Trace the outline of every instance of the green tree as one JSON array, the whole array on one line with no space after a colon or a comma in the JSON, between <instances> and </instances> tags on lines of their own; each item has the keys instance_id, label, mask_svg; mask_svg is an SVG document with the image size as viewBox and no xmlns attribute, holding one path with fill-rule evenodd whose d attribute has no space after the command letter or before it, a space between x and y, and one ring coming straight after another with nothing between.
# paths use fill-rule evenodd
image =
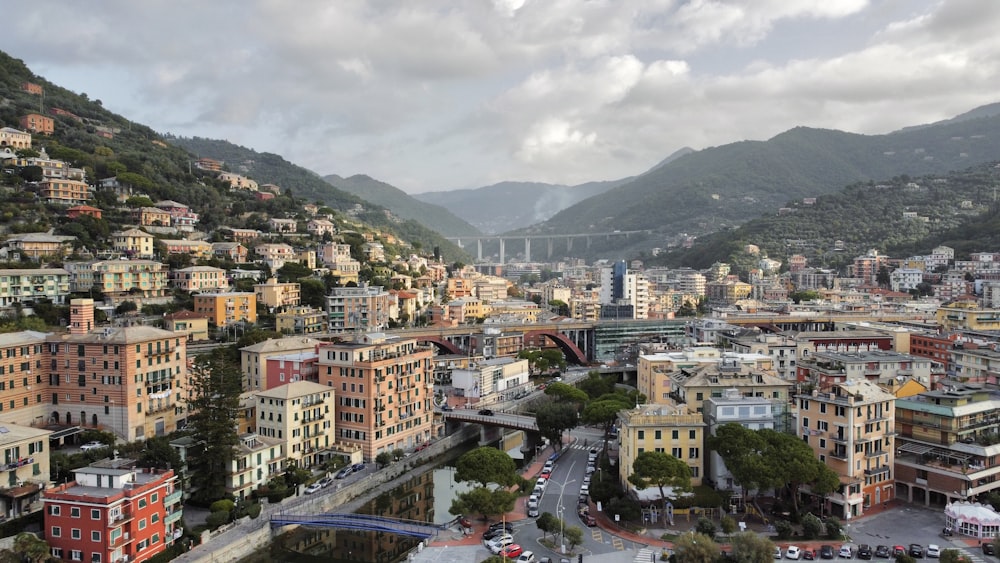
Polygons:
<instances>
[{"instance_id":1,"label":"green tree","mask_svg":"<svg viewBox=\"0 0 1000 563\"><path fill-rule=\"evenodd\" d=\"M163 469L177 468L182 467L182 461L176 449L170 445L170 438L166 436L154 436L147 439L143 442L143 448L137 459L137 464L142 467L147 467Z\"/></svg>"},{"instance_id":2,"label":"green tree","mask_svg":"<svg viewBox=\"0 0 1000 563\"><path fill-rule=\"evenodd\" d=\"M815 515L811 513L807 513L801 520L803 539L810 540L818 538L822 532L822 521Z\"/></svg>"},{"instance_id":3,"label":"green tree","mask_svg":"<svg viewBox=\"0 0 1000 563\"><path fill-rule=\"evenodd\" d=\"M826 534L829 539L838 540L842 539L842 526L840 520L835 517L831 516L826 518L824 522Z\"/></svg>"},{"instance_id":4,"label":"green tree","mask_svg":"<svg viewBox=\"0 0 1000 563\"><path fill-rule=\"evenodd\" d=\"M458 494L452 502L449 512L456 515L465 514L481 514L485 517L504 514L513 510L518 495L503 488L492 490L485 487L477 487L466 492Z\"/></svg>"},{"instance_id":5,"label":"green tree","mask_svg":"<svg viewBox=\"0 0 1000 563\"><path fill-rule=\"evenodd\" d=\"M275 273L279 281L283 283L299 281L301 278L305 278L311 276L313 272L310 268L298 262L287 262Z\"/></svg>"},{"instance_id":6,"label":"green tree","mask_svg":"<svg viewBox=\"0 0 1000 563\"><path fill-rule=\"evenodd\" d=\"M716 524L710 519L704 516L699 518L696 524L695 531L698 533L714 539L717 532Z\"/></svg>"},{"instance_id":7,"label":"green tree","mask_svg":"<svg viewBox=\"0 0 1000 563\"><path fill-rule=\"evenodd\" d=\"M884 266L880 266L876 276L876 282L879 287L884 288L889 288L891 284L891 280L890 273L887 267L883 265Z\"/></svg>"},{"instance_id":8,"label":"green tree","mask_svg":"<svg viewBox=\"0 0 1000 563\"><path fill-rule=\"evenodd\" d=\"M583 531L579 526L572 525L564 528L563 531L563 536L564 540L571 550L582 543L584 538Z\"/></svg>"},{"instance_id":9,"label":"green tree","mask_svg":"<svg viewBox=\"0 0 1000 563\"><path fill-rule=\"evenodd\" d=\"M191 371L189 385L192 393L188 403L191 410L188 419L193 438L201 446L188 457L188 464L191 474L192 498L197 502L205 504L225 497L228 478L239 442L235 423L241 414L239 397L242 390L240 369L225 349L220 348L197 358Z\"/></svg>"},{"instance_id":10,"label":"green tree","mask_svg":"<svg viewBox=\"0 0 1000 563\"><path fill-rule=\"evenodd\" d=\"M493 447L483 446L463 454L456 462L455 478L460 481L474 482L484 487L492 483L506 487L519 483L520 477L517 473L516 464L508 454Z\"/></svg>"},{"instance_id":11,"label":"green tree","mask_svg":"<svg viewBox=\"0 0 1000 563\"><path fill-rule=\"evenodd\" d=\"M555 382L547 385L544 393L548 396L553 397L561 401L567 401L581 404L585 404L589 399L585 392L571 385L560 382Z\"/></svg>"},{"instance_id":12,"label":"green tree","mask_svg":"<svg viewBox=\"0 0 1000 563\"><path fill-rule=\"evenodd\" d=\"M708 448L719 454L726 466L742 489L745 497L751 491L770 488L779 484L769 472L768 463L765 457L767 444L758 433L739 424L730 423L719 426L715 435L708 438Z\"/></svg>"},{"instance_id":13,"label":"green tree","mask_svg":"<svg viewBox=\"0 0 1000 563\"><path fill-rule=\"evenodd\" d=\"M701 534L692 532L688 532L679 536L676 540L674 546L674 553L677 563L714 563L720 552L718 545L710 538Z\"/></svg>"},{"instance_id":14,"label":"green tree","mask_svg":"<svg viewBox=\"0 0 1000 563\"><path fill-rule=\"evenodd\" d=\"M381 468L387 466L392 463L393 459L392 455L389 451L385 451L378 454L375 459L376 464Z\"/></svg>"},{"instance_id":15,"label":"green tree","mask_svg":"<svg viewBox=\"0 0 1000 563\"><path fill-rule=\"evenodd\" d=\"M610 376L603 376L597 371L590 371L586 377L576 384L577 388L583 391L592 399L596 399L605 395L615 393L615 379Z\"/></svg>"},{"instance_id":16,"label":"green tree","mask_svg":"<svg viewBox=\"0 0 1000 563\"><path fill-rule=\"evenodd\" d=\"M940 554L940 563L971 563L971 560L956 549L945 549Z\"/></svg>"},{"instance_id":17,"label":"green tree","mask_svg":"<svg viewBox=\"0 0 1000 563\"><path fill-rule=\"evenodd\" d=\"M767 537L751 532L742 532L731 537L730 542L732 549L731 554L732 560L738 563L763 563L773 561L775 546Z\"/></svg>"},{"instance_id":18,"label":"green tree","mask_svg":"<svg viewBox=\"0 0 1000 563\"><path fill-rule=\"evenodd\" d=\"M737 529L737 522L732 516L726 515L721 518L720 523L720 528L723 533L727 535L733 534Z\"/></svg>"},{"instance_id":19,"label":"green tree","mask_svg":"<svg viewBox=\"0 0 1000 563\"><path fill-rule=\"evenodd\" d=\"M543 404L536 410L536 421L540 434L550 440L554 447L562 448L562 437L564 432L573 428L578 424L578 418L576 406L570 403L557 402Z\"/></svg>"},{"instance_id":20,"label":"green tree","mask_svg":"<svg viewBox=\"0 0 1000 563\"><path fill-rule=\"evenodd\" d=\"M608 433L616 421L618 413L631 407L623 395L621 400L605 400L591 401L585 406L580 419L586 424L599 424L603 427L605 435Z\"/></svg>"},{"instance_id":21,"label":"green tree","mask_svg":"<svg viewBox=\"0 0 1000 563\"><path fill-rule=\"evenodd\" d=\"M775 531L779 540L787 540L792 536L794 529L791 523L786 520L780 519L774 522Z\"/></svg>"},{"instance_id":22,"label":"green tree","mask_svg":"<svg viewBox=\"0 0 1000 563\"><path fill-rule=\"evenodd\" d=\"M640 490L654 485L658 487L662 500L668 500L663 487L668 486L672 487L675 493L691 490L691 470L683 461L664 452L652 451L644 451L638 455L633 463L633 472L627 479Z\"/></svg>"},{"instance_id":23,"label":"green tree","mask_svg":"<svg viewBox=\"0 0 1000 563\"><path fill-rule=\"evenodd\" d=\"M563 301L554 299L548 302L548 305L554 314L562 316L569 316L570 312L569 305Z\"/></svg>"},{"instance_id":24,"label":"green tree","mask_svg":"<svg viewBox=\"0 0 1000 563\"><path fill-rule=\"evenodd\" d=\"M14 541L14 550L18 553L22 554L27 560L33 563L40 563L49 559L51 552L49 544L46 541L31 533L25 532L21 532L16 535Z\"/></svg>"},{"instance_id":25,"label":"green tree","mask_svg":"<svg viewBox=\"0 0 1000 563\"><path fill-rule=\"evenodd\" d=\"M309 306L319 309L324 309L326 306L326 286L322 280L310 278L299 279L301 294L301 304Z\"/></svg>"},{"instance_id":26,"label":"green tree","mask_svg":"<svg viewBox=\"0 0 1000 563\"><path fill-rule=\"evenodd\" d=\"M536 525L539 530L543 532L543 537L549 534L554 534L558 532L560 527L560 519L548 512L542 512L536 520Z\"/></svg>"}]
</instances>

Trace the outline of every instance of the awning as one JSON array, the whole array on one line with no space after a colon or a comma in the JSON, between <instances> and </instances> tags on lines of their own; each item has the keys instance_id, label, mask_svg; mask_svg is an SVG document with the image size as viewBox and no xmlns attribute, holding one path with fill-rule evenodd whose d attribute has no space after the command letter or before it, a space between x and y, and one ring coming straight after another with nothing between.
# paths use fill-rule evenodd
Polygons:
<instances>
[{"instance_id":1,"label":"awning","mask_svg":"<svg viewBox=\"0 0 1000 563\"><path fill-rule=\"evenodd\" d=\"M47 430L51 430L54 432L48 436L50 440L55 440L83 432L83 429L79 426L67 426L51 425L46 427Z\"/></svg>"}]
</instances>

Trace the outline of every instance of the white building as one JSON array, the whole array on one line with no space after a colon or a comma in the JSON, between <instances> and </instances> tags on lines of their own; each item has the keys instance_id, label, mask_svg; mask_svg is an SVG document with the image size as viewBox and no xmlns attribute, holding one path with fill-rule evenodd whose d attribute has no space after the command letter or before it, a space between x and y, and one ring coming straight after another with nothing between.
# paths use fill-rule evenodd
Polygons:
<instances>
[{"instance_id":1,"label":"white building","mask_svg":"<svg viewBox=\"0 0 1000 563\"><path fill-rule=\"evenodd\" d=\"M484 360L467 369L453 369L452 374L452 384L458 394L469 399L478 399L484 403L495 402L513 399L522 393L528 391L529 366L527 360L507 357Z\"/></svg>"},{"instance_id":2,"label":"white building","mask_svg":"<svg viewBox=\"0 0 1000 563\"><path fill-rule=\"evenodd\" d=\"M923 279L923 271L918 269L906 268L899 268L891 272L890 277L890 283L892 291L903 292L908 292L916 289L918 284L922 283Z\"/></svg>"},{"instance_id":3,"label":"white building","mask_svg":"<svg viewBox=\"0 0 1000 563\"><path fill-rule=\"evenodd\" d=\"M710 397L703 402L703 411L708 433L714 437L721 425L733 423L738 424L750 430L775 429L776 404L765 397L743 397L739 389L726 389L721 397ZM710 451L705 477L719 490L732 490L735 496L739 496L743 493L740 485L733 477L721 457L714 451Z\"/></svg>"}]
</instances>

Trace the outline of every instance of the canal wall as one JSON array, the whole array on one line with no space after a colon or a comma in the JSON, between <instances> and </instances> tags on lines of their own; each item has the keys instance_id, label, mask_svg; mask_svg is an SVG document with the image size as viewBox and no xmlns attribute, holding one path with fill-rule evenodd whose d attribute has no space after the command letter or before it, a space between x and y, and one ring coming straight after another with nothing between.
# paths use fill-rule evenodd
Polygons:
<instances>
[{"instance_id":1,"label":"canal wall","mask_svg":"<svg viewBox=\"0 0 1000 563\"><path fill-rule=\"evenodd\" d=\"M281 503L263 504L260 516L254 520L248 517L202 534L202 543L173 560L185 563L219 563L236 561L267 549L273 539L292 527L272 530L270 526L270 516L282 513L297 514L316 514L334 511L347 512L358 510L351 505L359 506L395 485L394 481L404 476L415 476L433 468L435 459L450 452L465 442L479 439L479 426L467 425L455 433L433 442L429 447L406 458L347 485L335 484L312 495L301 494L284 499Z\"/></svg>"}]
</instances>

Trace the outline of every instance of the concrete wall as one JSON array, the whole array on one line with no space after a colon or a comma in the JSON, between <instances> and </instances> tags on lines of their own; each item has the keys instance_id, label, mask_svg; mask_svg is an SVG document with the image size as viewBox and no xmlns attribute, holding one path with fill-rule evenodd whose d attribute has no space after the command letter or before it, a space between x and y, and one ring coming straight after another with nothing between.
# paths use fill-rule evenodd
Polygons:
<instances>
[{"instance_id":1,"label":"concrete wall","mask_svg":"<svg viewBox=\"0 0 1000 563\"><path fill-rule=\"evenodd\" d=\"M348 485L335 484L319 493L286 498L281 503L264 505L260 515L257 519L246 518L203 535L203 543L174 560L181 563L232 562L267 548L274 538L286 531L288 527L275 530L270 529L270 519L272 515L282 512L294 514L316 514L330 512L339 507L341 512L347 503L363 495L372 497L393 486L390 482L404 475L415 476L432 468L432 463L427 463L407 469L413 461L428 461L471 439L478 438L478 425L468 425L458 432L436 441L426 449Z\"/></svg>"}]
</instances>

